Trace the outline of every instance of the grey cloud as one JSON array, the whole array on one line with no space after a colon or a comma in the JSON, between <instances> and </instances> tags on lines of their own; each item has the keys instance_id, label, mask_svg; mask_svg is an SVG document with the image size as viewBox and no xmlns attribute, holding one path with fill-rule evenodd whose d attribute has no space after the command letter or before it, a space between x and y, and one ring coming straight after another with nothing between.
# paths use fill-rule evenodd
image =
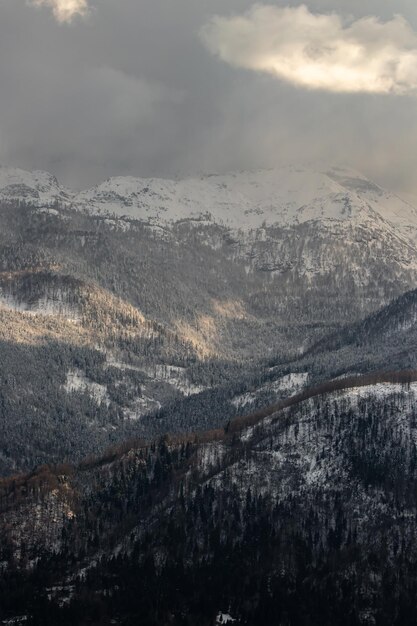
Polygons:
<instances>
[{"instance_id":1,"label":"grey cloud","mask_svg":"<svg viewBox=\"0 0 417 626\"><path fill-rule=\"evenodd\" d=\"M87 19L76 19L65 28L52 19L48 10L34 10L23 0L3 0L0 9L0 161L22 167L48 169L65 183L79 187L93 184L110 175L172 176L242 168L268 167L289 161L322 159L346 162L385 184L417 191L414 174L416 165L417 117L414 97L327 93L301 90L265 74L232 67L213 57L201 43L198 32L216 15L230 16L248 11L253 4L248 0L174 0L99 0L89 2L93 10ZM415 31L417 27L417 9L406 0L371 0L341 0L337 9L355 21L372 13L384 20L393 20L393 10L402 12ZM313 12L331 12L335 4L329 0L313 0L307 4ZM276 5L299 6L296 0Z\"/></svg>"}]
</instances>

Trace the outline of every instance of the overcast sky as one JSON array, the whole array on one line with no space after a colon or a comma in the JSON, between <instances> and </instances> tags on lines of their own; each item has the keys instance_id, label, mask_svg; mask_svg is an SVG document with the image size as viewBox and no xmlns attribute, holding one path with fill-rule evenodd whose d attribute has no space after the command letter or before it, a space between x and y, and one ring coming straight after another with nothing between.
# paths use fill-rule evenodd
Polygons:
<instances>
[{"instance_id":1,"label":"overcast sky","mask_svg":"<svg viewBox=\"0 0 417 626\"><path fill-rule=\"evenodd\" d=\"M253 3L246 0L0 0L0 162L30 169L46 169L70 186L85 187L111 175L172 176L311 161L345 162L391 188L417 193L417 4L415 0L320 0Z\"/></svg>"}]
</instances>

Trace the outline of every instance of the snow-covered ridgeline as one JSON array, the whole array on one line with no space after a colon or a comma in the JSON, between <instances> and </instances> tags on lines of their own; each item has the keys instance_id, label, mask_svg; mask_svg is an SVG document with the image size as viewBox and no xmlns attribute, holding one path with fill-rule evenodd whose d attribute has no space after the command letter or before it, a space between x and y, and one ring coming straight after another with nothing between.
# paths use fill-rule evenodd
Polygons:
<instances>
[{"instance_id":1,"label":"snow-covered ridgeline","mask_svg":"<svg viewBox=\"0 0 417 626\"><path fill-rule=\"evenodd\" d=\"M410 202L384 190L356 172L349 169L330 168L323 171L299 167L285 167L268 170L246 171L176 180L153 178L113 177L90 189L76 193L63 188L52 175L42 171L27 172L19 169L0 167L0 199L18 199L32 203L39 207L52 205L57 201L91 213L141 220L155 226L165 226L184 221L194 221L220 224L235 230L251 230L273 225L287 226L317 220L335 220L362 223L376 218L386 221L407 237L416 238L417 210Z\"/></svg>"},{"instance_id":2,"label":"snow-covered ridgeline","mask_svg":"<svg viewBox=\"0 0 417 626\"><path fill-rule=\"evenodd\" d=\"M56 178L48 172L37 170L30 172L21 169L4 167L0 166L0 200L9 201L22 201L40 207L48 207L57 203L69 204L74 193L60 185Z\"/></svg>"},{"instance_id":3,"label":"snow-covered ridgeline","mask_svg":"<svg viewBox=\"0 0 417 626\"><path fill-rule=\"evenodd\" d=\"M342 170L335 168L325 172L293 167L251 172L237 172L225 175L206 176L181 180L147 179L128 177L115 177L77 195L74 201L80 206L95 211L131 217L155 223L173 223L188 219L207 220L236 229L255 229L276 224L289 225L315 220L352 220L361 221L374 211L379 217L406 230L417 228L417 211L410 203L402 200L394 194L388 193L359 174L347 169Z\"/></svg>"}]
</instances>

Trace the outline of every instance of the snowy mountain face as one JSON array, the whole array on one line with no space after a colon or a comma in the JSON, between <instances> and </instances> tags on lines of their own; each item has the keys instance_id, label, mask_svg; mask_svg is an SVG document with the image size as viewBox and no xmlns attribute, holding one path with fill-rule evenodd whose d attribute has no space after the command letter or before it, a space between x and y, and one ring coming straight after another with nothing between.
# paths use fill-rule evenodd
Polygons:
<instances>
[{"instance_id":1,"label":"snowy mountain face","mask_svg":"<svg viewBox=\"0 0 417 626\"><path fill-rule=\"evenodd\" d=\"M296 167L206 176L181 180L151 179L124 177L111 178L89 190L73 193L61 187L53 176L44 172L29 172L4 168L0 169L0 199L25 202L39 208L47 208L57 203L105 219L115 228L125 230L138 223L149 227L161 238L183 239L188 234L216 250L222 246L229 257L240 262L247 272L262 271L280 275L290 272L310 277L339 271L342 260L357 287L367 286L367 256L378 264L381 257L407 271L417 271L415 248L417 242L417 209L408 202L386 191L354 171L337 168L320 171Z\"/></svg>"},{"instance_id":2,"label":"snowy mountain face","mask_svg":"<svg viewBox=\"0 0 417 626\"><path fill-rule=\"evenodd\" d=\"M408 202L384 190L354 171L335 168L324 171L288 167L279 169L242 172L176 181L158 179L112 178L93 188L77 195L73 200L76 206L101 215L116 216L123 221L133 219L160 229L164 237L168 231L193 227L208 245L218 248L228 240L230 257L243 263L246 272L261 271L282 275L286 273L302 274L309 278L339 271L342 262L357 287L367 286L367 261L363 258L365 254L379 262L378 257L383 256L393 265L399 264L403 269L416 271L417 267L415 248L417 241L417 209ZM215 226L221 229L215 237L209 229Z\"/></svg>"},{"instance_id":3,"label":"snowy mountain face","mask_svg":"<svg viewBox=\"0 0 417 626\"><path fill-rule=\"evenodd\" d=\"M406 202L382 189L357 173L336 168L327 172L319 172L298 168L278 169L236 173L176 181L162 179L112 178L93 188L75 196L74 203L98 212L147 221L156 225L171 225L183 220L210 221L233 229L246 231L271 226L291 226L313 220L335 220L362 223L377 216L406 231L417 228L417 210Z\"/></svg>"},{"instance_id":4,"label":"snowy mountain face","mask_svg":"<svg viewBox=\"0 0 417 626\"><path fill-rule=\"evenodd\" d=\"M246 274L266 273L282 289L289 278L297 283L302 279L305 289L313 288L316 281L329 281L329 291L342 282L350 283L355 291L366 290L368 295L362 298L361 310L366 313L373 309L375 296L383 304L406 289L391 290L386 299L374 278L382 270L383 279L394 284L394 276L408 288L414 287L417 270L417 209L408 202L386 191L356 172L347 169L331 168L321 171L296 166L277 169L206 176L181 180L151 179L124 177L111 178L89 190L73 193L61 187L53 176L43 172L29 172L4 168L0 169L0 200L25 202L42 210L57 204L103 221L113 230L126 231L136 227L149 228L156 237L170 241L172 245L195 245L196 240L241 267Z\"/></svg>"},{"instance_id":5,"label":"snowy mountain face","mask_svg":"<svg viewBox=\"0 0 417 626\"><path fill-rule=\"evenodd\" d=\"M250 231L272 226L287 227L310 221L337 221L365 224L370 220L385 220L406 236L414 238L417 227L417 209L410 203L384 190L358 173L347 169L334 168L327 171L290 167L268 170L246 171L178 180L151 178L113 177L90 189L77 193L63 188L52 174L40 171L28 172L20 169L0 167L0 199L32 202L37 206L48 206L59 202L102 215L127 218L165 227L186 221L207 222L227 227L235 231Z\"/></svg>"},{"instance_id":6,"label":"snowy mountain face","mask_svg":"<svg viewBox=\"0 0 417 626\"><path fill-rule=\"evenodd\" d=\"M57 203L69 203L72 193L65 189L60 185L55 177L47 172L39 171L28 172L17 168L9 168L0 166L0 200L7 201L19 201L27 203L40 208L45 208L50 207Z\"/></svg>"}]
</instances>

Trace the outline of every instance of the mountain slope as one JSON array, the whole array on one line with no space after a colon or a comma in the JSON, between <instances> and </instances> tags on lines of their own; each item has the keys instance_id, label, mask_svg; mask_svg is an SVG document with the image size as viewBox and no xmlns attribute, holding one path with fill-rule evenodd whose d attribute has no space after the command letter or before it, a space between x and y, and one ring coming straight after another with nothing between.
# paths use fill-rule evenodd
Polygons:
<instances>
[{"instance_id":1,"label":"mountain slope","mask_svg":"<svg viewBox=\"0 0 417 626\"><path fill-rule=\"evenodd\" d=\"M350 344L355 343L374 345L383 341L385 345L396 345L398 348L415 345L417 338L417 290L413 290L402 295L380 310L372 314L364 320L347 329L339 338L339 343ZM336 337L332 337L320 343L316 349L320 350L327 346L337 345Z\"/></svg>"},{"instance_id":2,"label":"mountain slope","mask_svg":"<svg viewBox=\"0 0 417 626\"><path fill-rule=\"evenodd\" d=\"M69 202L73 195L70 191L62 187L54 176L46 172L38 170L30 172L16 168L11 168L0 166L0 201L21 201L29 203L41 208L51 207L59 203Z\"/></svg>"},{"instance_id":3,"label":"mountain slope","mask_svg":"<svg viewBox=\"0 0 417 626\"><path fill-rule=\"evenodd\" d=\"M331 378L341 384L352 376L365 376L373 371L412 370L417 368L417 289L404 294L376 312L353 324L349 324L326 336L304 352L289 359L279 354L269 359L257 371L249 370L232 392L231 404L242 412L263 408L285 397L296 394L312 385L320 384Z\"/></svg>"},{"instance_id":4,"label":"mountain slope","mask_svg":"<svg viewBox=\"0 0 417 626\"><path fill-rule=\"evenodd\" d=\"M64 192L50 175L2 169L2 185L27 185L40 195L34 200L17 193L0 204L0 298L4 357L1 382L5 403L1 413L4 437L0 452L0 472L7 473L47 461L74 460L130 436L152 437L162 432L188 432L194 428L217 427L240 411L246 393L255 408L291 392L284 382L286 376L299 375L312 382L349 372L362 360L353 347L308 358L308 350L316 341L362 318L417 284L416 248L412 238L414 214L410 207L355 173L341 170L323 173L298 169L237 174L191 181L148 181L149 191L139 193L143 181L119 179L116 196L114 181L79 195ZM395 361L398 368L413 366L408 357ZM384 369L372 347L373 368ZM133 217L121 217L127 205ZM364 364L357 371L369 371L371 365Z\"/></svg>"},{"instance_id":5,"label":"mountain slope","mask_svg":"<svg viewBox=\"0 0 417 626\"><path fill-rule=\"evenodd\" d=\"M1 595L4 619L27 615L31 624L135 624L213 624L227 614L239 624L314 624L412 624L416 579L414 566L417 550L414 528L416 504L417 464L415 405L416 372L407 375L369 379L368 385L358 387L350 380L345 390L324 389L250 424L248 419L232 432L219 431L182 441L168 440L115 452L76 467L42 468L26 477L5 481L0 486L3 538L1 560L21 570L14 596L7 596L8 577L6 573Z\"/></svg>"},{"instance_id":6,"label":"mountain slope","mask_svg":"<svg viewBox=\"0 0 417 626\"><path fill-rule=\"evenodd\" d=\"M77 194L74 198L75 205L88 207L90 210L148 221L156 225L170 224L183 220L207 220L236 229L249 230L273 225L288 226L312 220L362 220L372 212L405 230L417 227L417 211L412 205L396 196L385 191L356 172L334 168L324 172L297 167L288 167L279 169L232 173L227 175L216 175L184 180L145 179L129 177L111 178L91 189Z\"/></svg>"}]
</instances>

